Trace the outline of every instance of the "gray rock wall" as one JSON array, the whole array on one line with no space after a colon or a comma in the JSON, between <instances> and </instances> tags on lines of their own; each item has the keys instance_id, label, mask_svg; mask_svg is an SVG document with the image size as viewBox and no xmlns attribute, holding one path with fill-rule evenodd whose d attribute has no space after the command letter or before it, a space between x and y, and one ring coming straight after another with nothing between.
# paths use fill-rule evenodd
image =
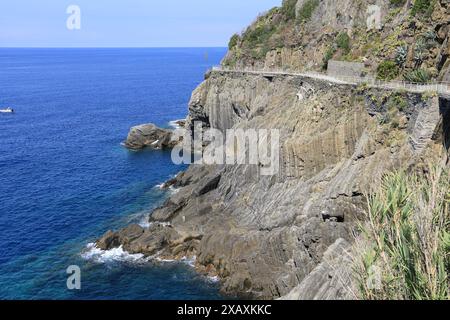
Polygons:
<instances>
[{"instance_id":1,"label":"gray rock wall","mask_svg":"<svg viewBox=\"0 0 450 320\"><path fill-rule=\"evenodd\" d=\"M401 109L392 104L390 91L358 88L299 77L277 76L269 79L261 76L215 72L194 91L189 107L188 126L195 121L203 121L205 126L223 130L229 128L280 129L282 171L276 176L258 176L258 165L213 166L193 165L171 183L180 189L161 207L154 211L151 217L152 227L135 238L126 238L130 232L109 233L98 244L124 245L125 249L150 255L157 253L163 258L177 259L186 256L197 256L196 267L199 272L220 277L223 292L254 298L278 298L289 294L296 287L302 288L295 297L302 298L346 298L338 281L330 281L326 264L330 257L339 263L339 243L352 241L351 231L357 220L363 218L366 202L363 196L377 186L382 175L389 170L409 165L421 154L409 142L421 120L420 113L423 108L439 108L435 99L416 94L403 94L404 104ZM423 145L435 144L434 137L424 136Z\"/></svg>"}]
</instances>

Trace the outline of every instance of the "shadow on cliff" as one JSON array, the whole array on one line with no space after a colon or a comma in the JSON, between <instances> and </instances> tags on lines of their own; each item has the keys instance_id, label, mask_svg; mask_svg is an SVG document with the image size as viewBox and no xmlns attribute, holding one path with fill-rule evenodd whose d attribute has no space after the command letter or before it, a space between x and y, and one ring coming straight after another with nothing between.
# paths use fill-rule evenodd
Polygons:
<instances>
[{"instance_id":1,"label":"shadow on cliff","mask_svg":"<svg viewBox=\"0 0 450 320\"><path fill-rule=\"evenodd\" d=\"M448 160L446 161L450 161L450 100L448 99L441 98L439 103L441 116L442 116L442 137L444 145L447 151L448 156Z\"/></svg>"}]
</instances>

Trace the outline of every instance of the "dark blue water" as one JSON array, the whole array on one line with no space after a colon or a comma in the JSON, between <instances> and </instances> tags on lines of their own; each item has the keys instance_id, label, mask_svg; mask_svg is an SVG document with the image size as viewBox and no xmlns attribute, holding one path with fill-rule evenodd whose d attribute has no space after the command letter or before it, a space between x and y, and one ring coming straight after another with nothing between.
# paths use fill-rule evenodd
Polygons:
<instances>
[{"instance_id":1,"label":"dark blue water","mask_svg":"<svg viewBox=\"0 0 450 320\"><path fill-rule=\"evenodd\" d=\"M0 49L0 108L14 107L16 114L0 114L0 299L213 299L219 297L216 285L197 275L185 264L132 261L115 257L104 259L104 263L83 258L81 254L89 243L109 229L116 229L129 223L142 221L151 208L160 204L168 194L154 187L184 168L171 164L169 152L161 151L130 152L120 145L133 125L151 122L167 127L169 121L185 117L191 92L200 83L207 68L218 63L225 53L225 49ZM66 288L66 268L70 265L80 265L82 290L72 292Z\"/></svg>"}]
</instances>

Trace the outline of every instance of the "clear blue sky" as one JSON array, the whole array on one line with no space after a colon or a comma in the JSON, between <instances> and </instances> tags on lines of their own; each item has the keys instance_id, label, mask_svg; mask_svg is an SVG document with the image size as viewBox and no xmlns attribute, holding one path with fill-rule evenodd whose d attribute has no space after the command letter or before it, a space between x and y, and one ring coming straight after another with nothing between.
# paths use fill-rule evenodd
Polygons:
<instances>
[{"instance_id":1,"label":"clear blue sky","mask_svg":"<svg viewBox=\"0 0 450 320\"><path fill-rule=\"evenodd\" d=\"M256 18L257 14L281 4L281 0L68 0L0 0L0 47L7 47L195 47L226 46L229 38L233 33L241 31ZM78 5L81 10L81 29L69 31L66 27L67 15L66 10L69 5Z\"/></svg>"}]
</instances>

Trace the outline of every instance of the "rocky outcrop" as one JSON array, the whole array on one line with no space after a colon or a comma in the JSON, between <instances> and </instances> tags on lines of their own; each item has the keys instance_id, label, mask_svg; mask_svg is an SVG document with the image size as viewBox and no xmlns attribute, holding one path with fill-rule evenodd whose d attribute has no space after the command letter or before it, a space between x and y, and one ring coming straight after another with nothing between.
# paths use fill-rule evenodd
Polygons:
<instances>
[{"instance_id":1,"label":"rocky outcrop","mask_svg":"<svg viewBox=\"0 0 450 320\"><path fill-rule=\"evenodd\" d=\"M100 239L96 242L97 247L103 250L108 250L117 247L121 245L126 245L131 242L137 239L144 233L144 229L138 225L131 225L118 232L109 231Z\"/></svg>"},{"instance_id":2,"label":"rocky outcrop","mask_svg":"<svg viewBox=\"0 0 450 320\"><path fill-rule=\"evenodd\" d=\"M434 97L435 100L434 103L428 106L420 111L411 137L411 143L415 151L423 151L426 147L431 138L437 134L437 132L440 128L435 125L442 119L441 109L435 106L439 106L439 101L438 97Z\"/></svg>"},{"instance_id":3,"label":"rocky outcrop","mask_svg":"<svg viewBox=\"0 0 450 320\"><path fill-rule=\"evenodd\" d=\"M132 225L118 232L109 231L100 239L96 243L97 247L103 250L107 250L121 246L129 253L140 253L146 256L152 256L158 253L160 257L164 255L164 249L169 250L172 243L180 237L177 232L171 228L158 223L156 223L145 229L137 225Z\"/></svg>"},{"instance_id":4,"label":"rocky outcrop","mask_svg":"<svg viewBox=\"0 0 450 320\"><path fill-rule=\"evenodd\" d=\"M158 127L153 124L146 124L132 127L124 144L127 148L136 150L141 149L148 147L155 149L173 148L179 141L172 140L172 130L162 129Z\"/></svg>"},{"instance_id":5,"label":"rocky outcrop","mask_svg":"<svg viewBox=\"0 0 450 320\"><path fill-rule=\"evenodd\" d=\"M278 76L268 77L247 74L214 72L194 91L189 107L188 127L195 121L202 121L204 126L225 130L231 128L280 129L281 152L279 174L272 176L261 176L259 165L193 165L168 183L179 189L162 206L154 211L149 219L151 226L145 230L109 232L97 244L104 249L123 245L124 250L149 256L158 255L163 258L177 259L196 256L196 267L199 272L220 277L223 292L253 298L278 298L284 296L306 299L331 298L348 298L338 274L330 269L330 264L344 267L343 248L353 241L352 231L357 221L364 217L366 202L364 196L377 186L382 175L391 169L410 166L429 145L442 146L441 139L427 133L442 130L442 119L420 115L426 110L439 110L440 101L432 96L339 84L297 76Z\"/></svg>"}]
</instances>

